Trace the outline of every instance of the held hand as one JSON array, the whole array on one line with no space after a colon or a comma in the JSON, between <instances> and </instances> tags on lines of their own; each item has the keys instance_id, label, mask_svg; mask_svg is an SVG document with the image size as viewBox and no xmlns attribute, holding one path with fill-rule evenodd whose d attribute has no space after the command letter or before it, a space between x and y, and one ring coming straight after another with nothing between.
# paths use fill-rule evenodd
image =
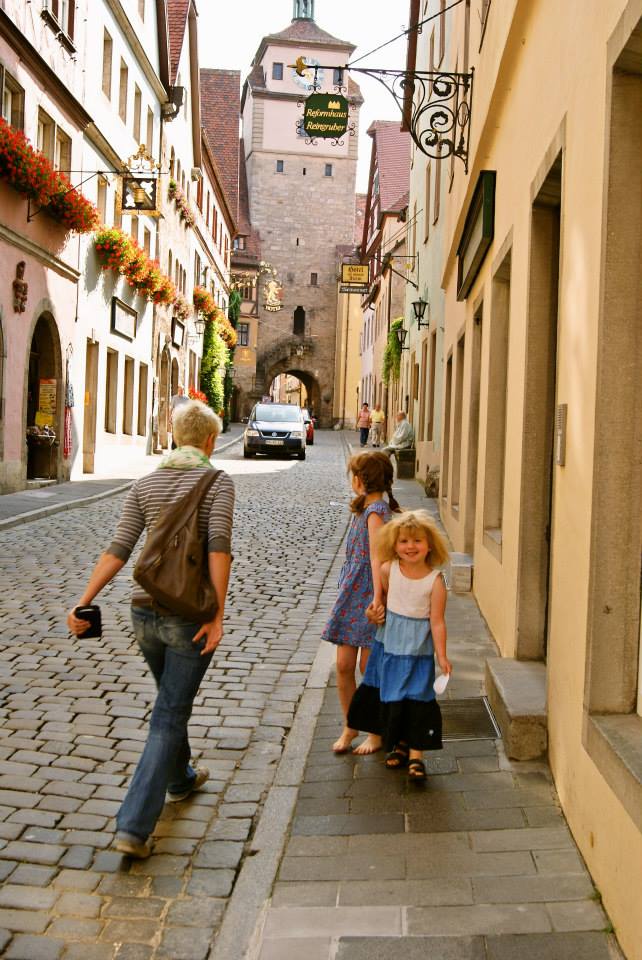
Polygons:
<instances>
[{"instance_id":1,"label":"held hand","mask_svg":"<svg viewBox=\"0 0 642 960\"><path fill-rule=\"evenodd\" d=\"M385 606L380 602L373 601L366 609L366 613L367 619L371 622L379 625L384 623L386 614Z\"/></svg>"},{"instance_id":2,"label":"held hand","mask_svg":"<svg viewBox=\"0 0 642 960\"><path fill-rule=\"evenodd\" d=\"M67 617L67 624L70 630L70 632L77 636L81 636L91 626L89 621L77 618L75 614L78 605L77 605L69 611Z\"/></svg>"},{"instance_id":3,"label":"held hand","mask_svg":"<svg viewBox=\"0 0 642 960\"><path fill-rule=\"evenodd\" d=\"M203 624L191 641L196 644L200 642L204 639L205 643L201 652L201 656L208 654L214 651L222 639L223 633L223 628L222 617L218 616L210 622Z\"/></svg>"},{"instance_id":4,"label":"held hand","mask_svg":"<svg viewBox=\"0 0 642 960\"><path fill-rule=\"evenodd\" d=\"M442 655L437 654L437 660L442 674L450 675L452 671L452 664L445 655L441 656Z\"/></svg>"}]
</instances>

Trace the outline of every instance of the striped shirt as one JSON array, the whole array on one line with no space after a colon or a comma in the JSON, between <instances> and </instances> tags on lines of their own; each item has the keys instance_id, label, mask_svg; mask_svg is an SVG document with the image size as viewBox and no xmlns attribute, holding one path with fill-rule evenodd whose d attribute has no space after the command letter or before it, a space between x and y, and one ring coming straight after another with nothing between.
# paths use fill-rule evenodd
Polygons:
<instances>
[{"instance_id":1,"label":"striped shirt","mask_svg":"<svg viewBox=\"0 0 642 960\"><path fill-rule=\"evenodd\" d=\"M162 508L180 498L196 485L198 481L209 468L204 466L190 469L162 468L137 480L127 494L121 515L112 541L106 552L126 562L129 558L144 529L149 529L155 522ZM208 552L231 553L231 541L234 505L234 487L232 479L224 471L220 473L201 502L199 509L199 533L207 538ZM137 604L149 604L152 598L135 583L131 601Z\"/></svg>"}]
</instances>

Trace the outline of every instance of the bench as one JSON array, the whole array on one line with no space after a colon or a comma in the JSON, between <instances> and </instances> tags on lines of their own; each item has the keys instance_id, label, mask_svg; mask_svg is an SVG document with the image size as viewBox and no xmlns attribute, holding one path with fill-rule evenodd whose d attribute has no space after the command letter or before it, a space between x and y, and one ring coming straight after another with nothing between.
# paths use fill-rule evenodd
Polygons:
<instances>
[{"instance_id":1,"label":"bench","mask_svg":"<svg viewBox=\"0 0 642 960\"><path fill-rule=\"evenodd\" d=\"M397 464L397 479L414 479L415 475L416 450L413 446L412 448L405 448L393 451Z\"/></svg>"}]
</instances>

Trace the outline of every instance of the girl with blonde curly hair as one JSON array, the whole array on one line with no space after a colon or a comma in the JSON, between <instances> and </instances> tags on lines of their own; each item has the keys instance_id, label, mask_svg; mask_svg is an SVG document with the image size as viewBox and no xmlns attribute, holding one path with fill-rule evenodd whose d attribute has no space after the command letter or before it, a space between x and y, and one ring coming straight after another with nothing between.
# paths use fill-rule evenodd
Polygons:
<instances>
[{"instance_id":1,"label":"girl with blonde curly hair","mask_svg":"<svg viewBox=\"0 0 642 960\"><path fill-rule=\"evenodd\" d=\"M430 514L424 510L401 512L377 532L376 547L381 564L380 573L386 610L371 604L367 612L369 619L380 624L362 683L355 693L348 712L348 727L365 730L372 736L382 736L387 751L386 766L395 769L407 766L410 779L423 781L427 775L422 753L427 749L441 749L441 713L435 697L435 655L442 674L450 675L452 668L446 654L447 633L444 616L447 596L445 584L439 568L448 560L448 549L444 538Z\"/></svg>"}]
</instances>

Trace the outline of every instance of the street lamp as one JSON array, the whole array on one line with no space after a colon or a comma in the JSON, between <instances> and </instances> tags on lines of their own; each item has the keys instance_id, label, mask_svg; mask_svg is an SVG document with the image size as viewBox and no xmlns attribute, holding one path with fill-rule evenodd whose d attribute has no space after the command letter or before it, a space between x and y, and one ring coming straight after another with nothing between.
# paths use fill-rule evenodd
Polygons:
<instances>
[{"instance_id":1,"label":"street lamp","mask_svg":"<svg viewBox=\"0 0 642 960\"><path fill-rule=\"evenodd\" d=\"M407 350L410 348L404 346L407 334L406 330L401 324L395 331L401 350Z\"/></svg>"},{"instance_id":2,"label":"street lamp","mask_svg":"<svg viewBox=\"0 0 642 960\"><path fill-rule=\"evenodd\" d=\"M195 330L195 334L188 334L188 341L200 341L205 329L205 320L199 315L196 319L194 323Z\"/></svg>"},{"instance_id":3,"label":"street lamp","mask_svg":"<svg viewBox=\"0 0 642 960\"><path fill-rule=\"evenodd\" d=\"M418 329L424 327L428 328L430 324L430 304L420 296L418 300L413 302L412 305ZM427 310L427 318L424 322L424 316Z\"/></svg>"}]
</instances>

